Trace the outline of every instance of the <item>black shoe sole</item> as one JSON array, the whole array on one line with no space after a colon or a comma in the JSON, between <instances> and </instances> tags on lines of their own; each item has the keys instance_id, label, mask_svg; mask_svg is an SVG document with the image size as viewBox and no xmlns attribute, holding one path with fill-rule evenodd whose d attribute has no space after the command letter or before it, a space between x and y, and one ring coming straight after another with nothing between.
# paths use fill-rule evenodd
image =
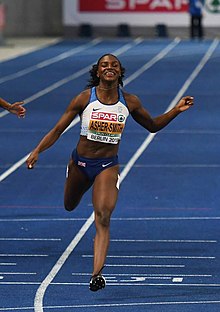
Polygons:
<instances>
[{"instance_id":1,"label":"black shoe sole","mask_svg":"<svg viewBox=\"0 0 220 312\"><path fill-rule=\"evenodd\" d=\"M105 279L101 276L100 275L98 276L92 277L90 281L90 284L89 289L92 291L97 291L101 289L105 288Z\"/></svg>"}]
</instances>

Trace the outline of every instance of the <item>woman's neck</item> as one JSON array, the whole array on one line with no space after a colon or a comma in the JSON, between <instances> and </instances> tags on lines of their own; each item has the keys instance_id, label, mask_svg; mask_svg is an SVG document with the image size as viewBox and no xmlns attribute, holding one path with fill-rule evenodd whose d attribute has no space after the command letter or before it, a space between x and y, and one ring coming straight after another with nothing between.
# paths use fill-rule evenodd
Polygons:
<instances>
[{"instance_id":1,"label":"woman's neck","mask_svg":"<svg viewBox=\"0 0 220 312\"><path fill-rule=\"evenodd\" d=\"M96 87L100 90L102 90L106 91L116 89L118 88L118 85L107 86L103 86L103 87L99 85Z\"/></svg>"}]
</instances>

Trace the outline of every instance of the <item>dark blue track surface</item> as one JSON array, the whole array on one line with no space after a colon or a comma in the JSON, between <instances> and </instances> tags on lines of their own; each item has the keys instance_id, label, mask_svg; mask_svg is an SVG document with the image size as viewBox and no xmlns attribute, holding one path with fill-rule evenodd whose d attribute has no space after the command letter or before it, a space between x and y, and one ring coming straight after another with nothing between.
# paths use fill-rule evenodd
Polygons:
<instances>
[{"instance_id":1,"label":"dark blue track surface","mask_svg":"<svg viewBox=\"0 0 220 312\"><path fill-rule=\"evenodd\" d=\"M0 223L0 311L44 311L63 312L76 311L125 312L130 311L175 312L220 311L220 252L219 239L220 215L219 180L220 172L219 149L220 124L219 87L220 45L218 41L205 41L201 42L157 40L119 40L79 41L61 42L25 55L0 63L0 96L12 102L20 100L26 100L27 116L23 121L0 111ZM117 55L126 69L125 89L138 95L150 113L154 116L162 113L184 95L194 95L195 106L179 116L163 130L155 135L151 135L129 118L121 143L119 155L122 181L118 203L111 222L111 242L104 272L107 282L106 289L96 293L89 292L88 285L92 268L92 260L94 231L90 190L84 197L76 211L69 213L63 210L63 189L65 178L65 168L72 150L77 142L79 133L79 122L66 132L54 146L42 154L35 169L28 172L24 163L28 154L48 130L55 124L73 97L81 91L87 83L89 67L102 55L109 52ZM141 151L137 157L139 147Z\"/></svg>"}]
</instances>

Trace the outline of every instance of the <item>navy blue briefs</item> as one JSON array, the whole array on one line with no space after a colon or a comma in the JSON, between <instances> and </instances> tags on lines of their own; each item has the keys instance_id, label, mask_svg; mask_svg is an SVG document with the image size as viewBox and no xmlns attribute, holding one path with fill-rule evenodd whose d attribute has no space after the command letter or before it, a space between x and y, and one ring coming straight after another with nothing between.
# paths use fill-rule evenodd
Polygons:
<instances>
[{"instance_id":1,"label":"navy blue briefs","mask_svg":"<svg viewBox=\"0 0 220 312\"><path fill-rule=\"evenodd\" d=\"M72 158L74 162L85 175L92 181L94 181L95 177L104 170L110 167L114 166L118 164L118 157L117 155L113 157L109 158L88 158L79 156L76 149L74 149L72 153Z\"/></svg>"}]
</instances>

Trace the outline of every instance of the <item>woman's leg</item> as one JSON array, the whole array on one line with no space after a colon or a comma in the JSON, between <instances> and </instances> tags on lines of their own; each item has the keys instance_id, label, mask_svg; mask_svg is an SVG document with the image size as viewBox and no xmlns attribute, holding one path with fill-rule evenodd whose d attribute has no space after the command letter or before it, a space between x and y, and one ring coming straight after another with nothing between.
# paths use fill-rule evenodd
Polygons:
<instances>
[{"instance_id":1,"label":"woman's leg","mask_svg":"<svg viewBox=\"0 0 220 312\"><path fill-rule=\"evenodd\" d=\"M92 183L86 175L75 165L73 160L71 159L67 168L67 174L64 191L64 205L66 210L71 211L76 208L80 201L84 193L91 187Z\"/></svg>"},{"instance_id":2,"label":"woman's leg","mask_svg":"<svg viewBox=\"0 0 220 312\"><path fill-rule=\"evenodd\" d=\"M118 195L118 174L119 166L117 165L104 170L97 176L94 183L93 192L93 203L95 214L95 219L96 233L94 243L94 262L93 275L98 274L104 265L108 249L110 236L110 218L116 204Z\"/></svg>"}]
</instances>

